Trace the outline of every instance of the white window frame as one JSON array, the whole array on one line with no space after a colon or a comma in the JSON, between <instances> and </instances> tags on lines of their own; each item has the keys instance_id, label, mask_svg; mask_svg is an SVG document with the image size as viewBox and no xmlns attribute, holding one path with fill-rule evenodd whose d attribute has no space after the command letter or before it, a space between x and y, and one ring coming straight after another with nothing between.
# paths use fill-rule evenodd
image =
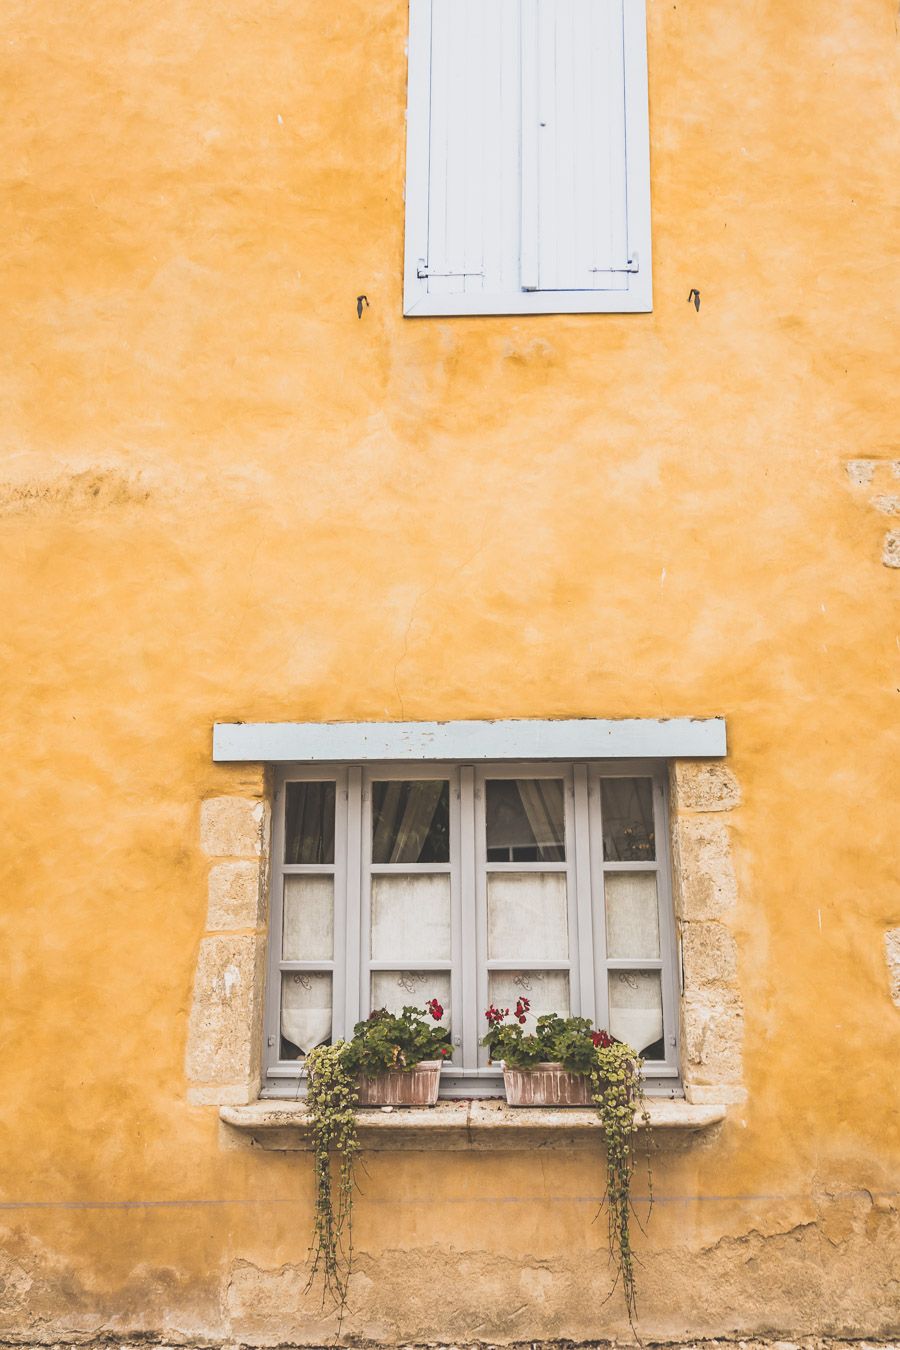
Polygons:
<instances>
[{"instance_id":1,"label":"white window frame","mask_svg":"<svg viewBox=\"0 0 900 1350\"><path fill-rule=\"evenodd\" d=\"M423 261L427 262L429 232L431 65L431 0L410 0L405 207L404 315L408 317L559 313L639 313L652 311L651 226L646 0L624 0L625 174L627 245L621 270L629 273L626 290L545 290L521 289L500 293L429 294L427 278L421 275ZM521 154L522 240L519 268L532 273L536 248L534 208L535 139L523 114ZM524 26L531 20L523 14Z\"/></svg>"},{"instance_id":2,"label":"white window frame","mask_svg":"<svg viewBox=\"0 0 900 1350\"><path fill-rule=\"evenodd\" d=\"M333 764L322 762L280 765L276 772L272 832L270 925L265 1027L265 1096L295 1096L304 1089L303 1063L279 1060L281 973L331 970L333 982L333 1038L350 1037L354 1024L367 1015L371 963L362 943L368 931L371 840L371 781L450 778L451 976L455 1062L442 1067L442 1097L502 1096L502 1078L496 1066L489 1066L481 1041L490 967L534 970L565 967L569 971L571 1009L601 1026L608 1025L608 971L660 969L666 1059L648 1064L647 1089L660 1094L680 1093L678 1048L680 991L669 852L667 764L662 760L505 761L477 765L442 761ZM564 962L489 962L487 958L486 879L489 869L548 870L548 864L487 863L485 837L484 784L487 778L563 777L566 785L566 862L556 865L568 874L569 960ZM656 871L660 929L660 959L615 960L607 959L601 878L610 871ZM614 777L652 778L656 855L654 863L603 861L599 779ZM285 961L281 959L284 876L325 872L335 876L333 961ZM286 865L284 861L285 784L290 781L334 781L336 785L335 864Z\"/></svg>"}]
</instances>

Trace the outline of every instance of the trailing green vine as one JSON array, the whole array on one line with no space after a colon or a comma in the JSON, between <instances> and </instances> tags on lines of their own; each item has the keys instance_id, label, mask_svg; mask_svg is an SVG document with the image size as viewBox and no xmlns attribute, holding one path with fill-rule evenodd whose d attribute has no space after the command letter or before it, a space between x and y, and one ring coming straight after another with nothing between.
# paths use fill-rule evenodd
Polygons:
<instances>
[{"instance_id":1,"label":"trailing green vine","mask_svg":"<svg viewBox=\"0 0 900 1350\"><path fill-rule=\"evenodd\" d=\"M590 1071L591 1095L602 1123L606 1147L606 1201L609 1248L617 1268L617 1280L621 1278L624 1299L630 1323L634 1324L637 1315L636 1298L635 1259L631 1241L631 1182L635 1164L636 1111L648 1133L646 1138L650 1203L652 1207L652 1183L649 1164L650 1120L642 1084L642 1060L627 1044L614 1040L604 1033L605 1039L594 1043L594 1063Z\"/></svg>"},{"instance_id":2,"label":"trailing green vine","mask_svg":"<svg viewBox=\"0 0 900 1350\"><path fill-rule=\"evenodd\" d=\"M323 1281L323 1303L331 1299L338 1313L338 1334L346 1308L353 1256L352 1223L355 1161L360 1150L355 1114L358 1074L378 1074L388 1070L411 1070L424 1059L445 1059L453 1053L448 1032L440 1023L445 1010L436 998L424 1004L430 1021L411 1005L395 1016L380 1008L355 1026L352 1040L316 1047L307 1054L307 1107L313 1144L315 1188L314 1227L310 1255L311 1269L306 1288L308 1293L320 1273Z\"/></svg>"},{"instance_id":3,"label":"trailing green vine","mask_svg":"<svg viewBox=\"0 0 900 1350\"><path fill-rule=\"evenodd\" d=\"M307 1057L308 1079L307 1107L309 1112L314 1154L315 1198L314 1230L311 1251L312 1266L306 1290L310 1290L319 1272L323 1280L323 1302L330 1297L337 1308L339 1330L344 1315L352 1266L352 1211L355 1161L359 1148L354 1110L357 1099L356 1079L346 1063L349 1044L340 1040L337 1044L315 1047ZM332 1168L332 1157L337 1159L337 1195Z\"/></svg>"},{"instance_id":4,"label":"trailing green vine","mask_svg":"<svg viewBox=\"0 0 900 1350\"><path fill-rule=\"evenodd\" d=\"M501 1059L511 1068L528 1069L545 1062L559 1062L567 1071L589 1077L590 1093L602 1124L606 1147L606 1188L603 1202L607 1211L609 1250L617 1272L611 1295L620 1280L631 1326L637 1318L635 1260L631 1239L631 1220L635 1216L631 1200L631 1185L635 1162L636 1115L645 1128L650 1201L652 1206L652 1181L650 1177L650 1119L643 1089L643 1060L630 1046L613 1038L607 1031L594 1029L588 1019L547 1014L538 1017L531 1032L524 1031L530 1016L530 1000L520 997L510 1020L510 1009L491 1006L485 1013L489 1029L483 1040L493 1059Z\"/></svg>"}]
</instances>

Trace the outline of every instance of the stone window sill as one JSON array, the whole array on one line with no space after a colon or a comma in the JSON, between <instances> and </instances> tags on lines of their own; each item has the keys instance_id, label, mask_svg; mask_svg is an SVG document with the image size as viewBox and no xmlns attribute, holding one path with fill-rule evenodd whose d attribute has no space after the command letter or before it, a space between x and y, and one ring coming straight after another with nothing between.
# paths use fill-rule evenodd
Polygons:
<instances>
[{"instance_id":1,"label":"stone window sill","mask_svg":"<svg viewBox=\"0 0 900 1350\"><path fill-rule=\"evenodd\" d=\"M565 1148L591 1143L600 1137L601 1124L594 1110L571 1108L511 1108L500 1100L443 1101L430 1108L376 1108L357 1111L359 1141L365 1149L379 1151L473 1151L524 1149L536 1147ZM310 1151L308 1110L303 1102L263 1100L242 1106L221 1106L220 1119L257 1147L280 1151ZM725 1120L726 1106L717 1104L693 1104L682 1100L656 1099L648 1103L653 1131L677 1132L681 1136L709 1129Z\"/></svg>"}]
</instances>

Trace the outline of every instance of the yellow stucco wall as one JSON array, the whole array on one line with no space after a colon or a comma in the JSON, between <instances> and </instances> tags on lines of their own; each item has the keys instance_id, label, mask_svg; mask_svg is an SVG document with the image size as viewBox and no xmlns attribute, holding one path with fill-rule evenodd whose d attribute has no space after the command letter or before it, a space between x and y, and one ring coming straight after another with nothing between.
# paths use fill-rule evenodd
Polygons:
<instances>
[{"instance_id":1,"label":"yellow stucco wall","mask_svg":"<svg viewBox=\"0 0 900 1350\"><path fill-rule=\"evenodd\" d=\"M329 1327L303 1289L311 1191L308 1156L223 1148L216 1108L187 1105L184 1059L192 981L205 918L207 861L197 842L201 799L254 788L255 772L211 764L214 720L725 715L743 804L734 816L747 1098L712 1137L659 1151L655 1211L641 1251L645 1335L794 1330L884 1333L900 1329L900 1226L898 1222L900 1010L891 1001L884 932L897 926L897 571L881 562L896 474L896 259L887 207L897 181L895 0L649 0L655 311L651 315L402 320L401 311L406 9L402 2L7 0L2 25L2 512L4 696L2 1227L0 1333L43 1336L106 1328L315 1343ZM350 1331L379 1339L596 1338L624 1329L605 1263L596 1157L372 1155L357 1209L358 1279Z\"/></svg>"}]
</instances>

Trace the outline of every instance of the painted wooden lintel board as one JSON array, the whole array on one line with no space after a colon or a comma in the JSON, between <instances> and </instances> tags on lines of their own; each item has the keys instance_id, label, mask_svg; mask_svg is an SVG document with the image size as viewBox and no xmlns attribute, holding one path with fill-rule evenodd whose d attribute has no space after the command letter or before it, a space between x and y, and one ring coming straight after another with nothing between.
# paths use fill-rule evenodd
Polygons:
<instances>
[{"instance_id":1,"label":"painted wooden lintel board","mask_svg":"<svg viewBox=\"0 0 900 1350\"><path fill-rule=\"evenodd\" d=\"M725 718L710 718L558 719L469 720L440 722L215 723L213 738L213 759L217 762L365 762L439 760L471 762L557 760L563 759L718 758L726 756Z\"/></svg>"}]
</instances>

